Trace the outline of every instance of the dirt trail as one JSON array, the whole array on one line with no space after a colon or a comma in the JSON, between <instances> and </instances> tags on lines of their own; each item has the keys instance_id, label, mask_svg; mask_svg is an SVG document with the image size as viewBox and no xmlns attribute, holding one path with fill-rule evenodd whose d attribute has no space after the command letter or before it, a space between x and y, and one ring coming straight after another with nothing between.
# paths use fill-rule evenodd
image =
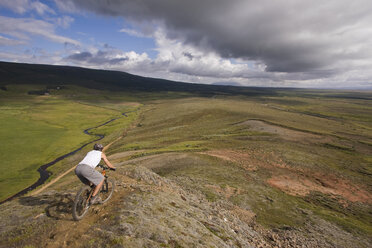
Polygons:
<instances>
[{"instance_id":1,"label":"dirt trail","mask_svg":"<svg viewBox=\"0 0 372 248\"><path fill-rule=\"evenodd\" d=\"M129 185L136 185L136 181L118 172L119 173L112 173L112 177L114 177L116 181L116 186L115 191L111 199L104 204L95 205L89 209L89 211L83 219L79 221L74 221L71 214L71 211L64 211L64 214L56 214L54 219L57 219L56 226L51 230L46 239L45 247L55 248L60 247L83 247L89 240L93 240L95 238L88 235L88 231L94 230L95 231L100 231L96 225L97 223L101 223L107 220L115 214L120 207L120 201L134 191ZM71 208L71 201L64 203L68 209Z\"/></svg>"},{"instance_id":2,"label":"dirt trail","mask_svg":"<svg viewBox=\"0 0 372 248\"><path fill-rule=\"evenodd\" d=\"M57 177L50 182L46 184L39 189L35 191L34 191L29 195L33 196L39 194L47 188L59 181L60 179L75 169L76 166L71 167L73 168L68 169L68 170ZM119 137L104 147L103 152L105 152L110 146L126 136L128 132L134 128L136 128L135 127L137 123L135 122Z\"/></svg>"},{"instance_id":3,"label":"dirt trail","mask_svg":"<svg viewBox=\"0 0 372 248\"><path fill-rule=\"evenodd\" d=\"M84 246L83 240L87 238L87 232L95 226L94 224L101 220L105 220L112 210L113 211L118 200L126 196L131 191L116 190L116 191L112 198L106 203L102 205L98 205L94 206L90 209L88 214L81 221L77 222L72 219L72 216L69 216L64 219L60 219L57 223L54 228L49 235L49 238L46 242L45 247L55 248L66 247L80 247Z\"/></svg>"}]
</instances>

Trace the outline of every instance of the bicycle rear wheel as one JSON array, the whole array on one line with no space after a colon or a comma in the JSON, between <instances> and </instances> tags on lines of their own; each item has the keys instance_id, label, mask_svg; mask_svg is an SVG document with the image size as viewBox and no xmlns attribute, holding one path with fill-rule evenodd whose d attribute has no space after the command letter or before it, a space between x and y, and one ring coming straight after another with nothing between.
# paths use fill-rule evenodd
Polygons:
<instances>
[{"instance_id":1,"label":"bicycle rear wheel","mask_svg":"<svg viewBox=\"0 0 372 248\"><path fill-rule=\"evenodd\" d=\"M75 198L73 205L72 213L74 220L80 220L85 216L89 209L90 205L88 200L91 190L91 188L87 186L83 186L78 192Z\"/></svg>"},{"instance_id":2,"label":"bicycle rear wheel","mask_svg":"<svg viewBox=\"0 0 372 248\"><path fill-rule=\"evenodd\" d=\"M104 183L101 189L100 195L101 199L101 203L105 203L106 202L111 198L115 188L115 182L114 180L110 178L111 179L105 179Z\"/></svg>"}]
</instances>

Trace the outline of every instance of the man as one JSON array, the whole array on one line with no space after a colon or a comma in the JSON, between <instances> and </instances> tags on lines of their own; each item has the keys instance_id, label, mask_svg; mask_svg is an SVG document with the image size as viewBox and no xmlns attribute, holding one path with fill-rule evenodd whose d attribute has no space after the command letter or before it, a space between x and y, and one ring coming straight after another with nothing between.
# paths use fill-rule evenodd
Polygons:
<instances>
[{"instance_id":1,"label":"man","mask_svg":"<svg viewBox=\"0 0 372 248\"><path fill-rule=\"evenodd\" d=\"M88 152L84 159L79 163L75 169L75 173L78 177L83 183L89 185L91 182L95 187L90 202L92 204L101 202L97 194L100 190L102 186L104 181L104 176L94 169L100 162L102 158L107 166L114 170L116 169L109 161L104 153L102 152L103 148L103 144L95 144L92 151Z\"/></svg>"}]
</instances>

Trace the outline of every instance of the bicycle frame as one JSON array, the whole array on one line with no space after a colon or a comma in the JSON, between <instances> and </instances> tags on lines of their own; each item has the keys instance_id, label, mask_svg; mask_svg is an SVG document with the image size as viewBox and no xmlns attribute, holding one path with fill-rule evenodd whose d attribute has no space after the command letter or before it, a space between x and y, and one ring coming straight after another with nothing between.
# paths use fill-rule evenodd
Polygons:
<instances>
[{"instance_id":1,"label":"bicycle frame","mask_svg":"<svg viewBox=\"0 0 372 248\"><path fill-rule=\"evenodd\" d=\"M73 218L76 220L81 220L85 215L91 206L90 201L92 197L94 191L96 187L92 184L90 186L89 184L90 190L87 186L83 186L78 192L75 198L73 206ZM98 193L103 197L100 203L102 204L108 201L111 197L114 191L115 187L115 180L110 178L110 180L106 174L107 167L100 165L98 166L102 168L101 174L104 176L104 182L99 192ZM84 200L84 204L79 204L80 200ZM82 195L85 189L85 196ZM82 211L78 210L79 206Z\"/></svg>"}]
</instances>

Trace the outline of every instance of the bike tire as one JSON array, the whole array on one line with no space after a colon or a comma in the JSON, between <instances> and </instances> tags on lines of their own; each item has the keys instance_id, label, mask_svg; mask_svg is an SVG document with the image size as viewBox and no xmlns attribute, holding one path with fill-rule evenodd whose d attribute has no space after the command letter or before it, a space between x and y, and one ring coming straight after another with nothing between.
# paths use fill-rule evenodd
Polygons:
<instances>
[{"instance_id":1,"label":"bike tire","mask_svg":"<svg viewBox=\"0 0 372 248\"><path fill-rule=\"evenodd\" d=\"M77 221L82 219L85 216L89 209L90 205L88 201L89 196L92 189L88 186L83 186L78 192L73 203L72 213L73 219Z\"/></svg>"},{"instance_id":2,"label":"bike tire","mask_svg":"<svg viewBox=\"0 0 372 248\"><path fill-rule=\"evenodd\" d=\"M105 179L105 180L100 192L101 202L102 204L106 202L112 197L115 187L115 180L110 178L109 179Z\"/></svg>"}]
</instances>

